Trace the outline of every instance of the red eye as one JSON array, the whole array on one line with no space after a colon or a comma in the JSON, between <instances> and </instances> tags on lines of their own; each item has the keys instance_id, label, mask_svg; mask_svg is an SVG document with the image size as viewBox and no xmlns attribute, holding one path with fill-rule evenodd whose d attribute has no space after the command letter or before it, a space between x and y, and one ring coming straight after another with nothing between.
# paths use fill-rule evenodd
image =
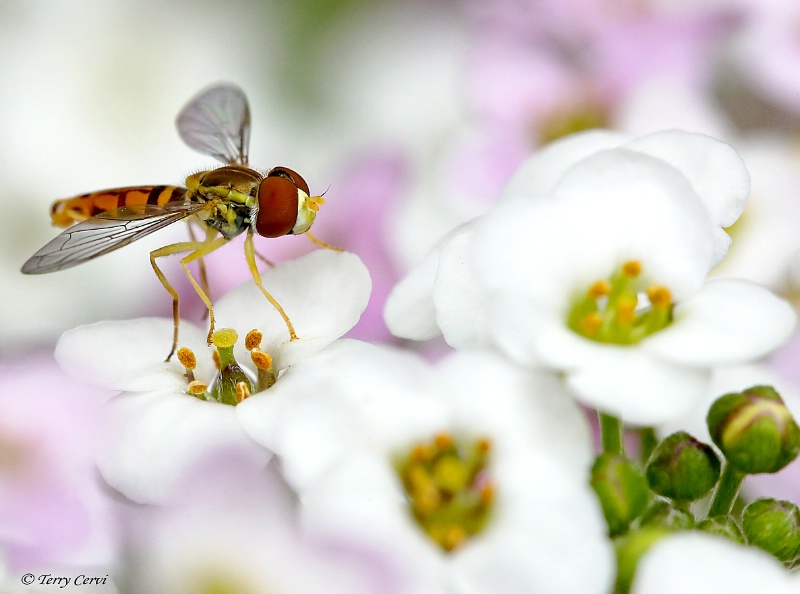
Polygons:
<instances>
[{"instance_id":1,"label":"red eye","mask_svg":"<svg viewBox=\"0 0 800 594\"><path fill-rule=\"evenodd\" d=\"M266 237L278 237L290 233L296 223L298 214L298 188L293 181L282 176L274 175L269 175L261 181L258 192L259 208L256 223L256 230L259 235Z\"/></svg>"}]
</instances>

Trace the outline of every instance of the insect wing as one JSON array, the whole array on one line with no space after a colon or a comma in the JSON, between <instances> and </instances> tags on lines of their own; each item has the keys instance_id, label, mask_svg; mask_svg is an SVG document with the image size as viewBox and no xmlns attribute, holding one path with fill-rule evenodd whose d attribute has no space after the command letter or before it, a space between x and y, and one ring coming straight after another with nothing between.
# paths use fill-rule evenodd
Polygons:
<instances>
[{"instance_id":1,"label":"insect wing","mask_svg":"<svg viewBox=\"0 0 800 594\"><path fill-rule=\"evenodd\" d=\"M191 100L183 109L177 119L177 126L180 136L188 146L204 154L209 155L226 164L235 165L247 165L250 134L250 113L246 97L241 89L228 83L207 89Z\"/></svg>"},{"instance_id":2,"label":"insect wing","mask_svg":"<svg viewBox=\"0 0 800 594\"><path fill-rule=\"evenodd\" d=\"M127 206L102 213L68 228L33 255L22 267L22 272L26 274L39 274L52 272L72 267L115 250L195 213L204 208L202 203L169 203L163 206L144 204Z\"/></svg>"}]
</instances>

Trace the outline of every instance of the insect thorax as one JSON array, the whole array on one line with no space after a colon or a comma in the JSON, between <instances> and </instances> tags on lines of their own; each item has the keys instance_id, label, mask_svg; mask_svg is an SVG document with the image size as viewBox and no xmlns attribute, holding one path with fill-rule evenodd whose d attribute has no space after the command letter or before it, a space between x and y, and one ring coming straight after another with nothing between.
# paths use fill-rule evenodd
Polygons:
<instances>
[{"instance_id":1,"label":"insect thorax","mask_svg":"<svg viewBox=\"0 0 800 594\"><path fill-rule=\"evenodd\" d=\"M198 216L208 226L218 231L226 238L235 237L249 228L252 208L257 202L258 187L264 176L248 167L232 165L202 172L189 176L186 181L187 188L202 200L215 203L212 208Z\"/></svg>"}]
</instances>

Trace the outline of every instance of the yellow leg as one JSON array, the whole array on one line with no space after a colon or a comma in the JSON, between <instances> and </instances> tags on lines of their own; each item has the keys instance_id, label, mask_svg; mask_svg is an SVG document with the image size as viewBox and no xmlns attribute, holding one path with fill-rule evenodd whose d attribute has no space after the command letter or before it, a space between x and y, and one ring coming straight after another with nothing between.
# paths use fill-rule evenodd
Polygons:
<instances>
[{"instance_id":1,"label":"yellow leg","mask_svg":"<svg viewBox=\"0 0 800 594\"><path fill-rule=\"evenodd\" d=\"M328 249L335 251L344 251L343 248L336 247L322 241L317 238L311 233L307 230L305 234L314 244L323 248Z\"/></svg>"},{"instance_id":2,"label":"yellow leg","mask_svg":"<svg viewBox=\"0 0 800 594\"><path fill-rule=\"evenodd\" d=\"M205 256L225 244L228 240L223 237L208 241L200 241L180 242L157 249L151 252L150 257L151 264L157 276L164 287L173 298L173 317L174 327L172 347L166 359L168 362L177 349L178 339L179 313L179 296L177 292L171 285L156 263L157 258L185 252L191 252L188 256L181 260L182 267L193 286L209 311L211 328L208 339L210 345L210 337L213 332L214 323L213 310L210 299L190 273L187 263Z\"/></svg>"},{"instance_id":3,"label":"yellow leg","mask_svg":"<svg viewBox=\"0 0 800 594\"><path fill-rule=\"evenodd\" d=\"M210 286L208 280L207 271L203 260L202 258L198 260L198 266L201 285L205 294L211 297L210 290ZM190 238L192 242L198 241L197 240L192 224L192 218L186 221ZM206 241L210 241L212 237L216 234L216 231L208 227L205 227Z\"/></svg>"},{"instance_id":4,"label":"yellow leg","mask_svg":"<svg viewBox=\"0 0 800 594\"><path fill-rule=\"evenodd\" d=\"M252 276L256 284L268 300L282 317L288 329L291 341L298 340L293 326L289 318L279 303L275 299L263 286L261 276L256 264L255 257L255 250L253 244L253 236L252 231L248 231L244 246L245 256Z\"/></svg>"}]
</instances>

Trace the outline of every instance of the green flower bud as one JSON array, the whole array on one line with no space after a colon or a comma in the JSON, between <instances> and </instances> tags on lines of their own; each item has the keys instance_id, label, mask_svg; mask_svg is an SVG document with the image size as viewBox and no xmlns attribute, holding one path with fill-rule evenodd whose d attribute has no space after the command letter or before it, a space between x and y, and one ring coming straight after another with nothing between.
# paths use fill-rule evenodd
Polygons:
<instances>
[{"instance_id":1,"label":"green flower bud","mask_svg":"<svg viewBox=\"0 0 800 594\"><path fill-rule=\"evenodd\" d=\"M715 516L703 520L697 524L697 529L715 535L724 537L734 542L741 544L745 544L745 539L741 529L735 521L728 516Z\"/></svg>"},{"instance_id":2,"label":"green flower bud","mask_svg":"<svg viewBox=\"0 0 800 594\"><path fill-rule=\"evenodd\" d=\"M712 489L719 479L720 473L720 461L711 447L695 439L685 432L677 432L664 439L653 452L646 466L646 475L651 488L655 493L679 502L690 502L702 498Z\"/></svg>"},{"instance_id":3,"label":"green flower bud","mask_svg":"<svg viewBox=\"0 0 800 594\"><path fill-rule=\"evenodd\" d=\"M617 577L614 592L618 594L628 594L640 559L658 540L672 533L666 529L654 527L649 527L631 532L615 540L615 544L617 559Z\"/></svg>"},{"instance_id":4,"label":"green flower bud","mask_svg":"<svg viewBox=\"0 0 800 594\"><path fill-rule=\"evenodd\" d=\"M727 394L716 400L708 413L707 420L709 431L714 442L721 450L729 462L741 472L749 474L776 472L794 460L800 450L800 430L777 392L769 386L756 386L739 393Z\"/></svg>"},{"instance_id":5,"label":"green flower bud","mask_svg":"<svg viewBox=\"0 0 800 594\"><path fill-rule=\"evenodd\" d=\"M637 523L638 527L660 527L673 531L693 529L695 522L694 516L687 511L679 509L675 507L667 501L659 499L649 505L639 518Z\"/></svg>"},{"instance_id":6,"label":"green flower bud","mask_svg":"<svg viewBox=\"0 0 800 594\"><path fill-rule=\"evenodd\" d=\"M742 524L748 543L759 547L776 557L780 561L789 565L794 564L800 556L800 511L796 505L791 502L765 498L752 502L745 508L742 519Z\"/></svg>"},{"instance_id":7,"label":"green flower bud","mask_svg":"<svg viewBox=\"0 0 800 594\"><path fill-rule=\"evenodd\" d=\"M605 453L597 457L593 466L591 476L591 484L598 496L604 515L609 526L609 532L612 536L624 533L628 527L644 510L648 502L650 494L646 481L640 470L630 461L618 455Z\"/></svg>"}]
</instances>

